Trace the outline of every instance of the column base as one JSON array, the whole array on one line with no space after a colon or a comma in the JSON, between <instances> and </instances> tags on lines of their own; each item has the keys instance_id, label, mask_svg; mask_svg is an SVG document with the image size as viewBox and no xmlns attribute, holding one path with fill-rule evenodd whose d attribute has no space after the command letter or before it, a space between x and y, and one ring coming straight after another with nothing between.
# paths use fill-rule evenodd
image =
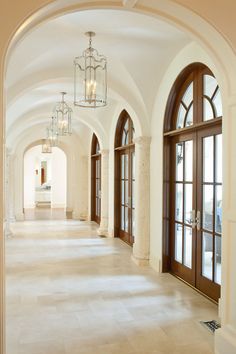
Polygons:
<instances>
[{"instance_id":1,"label":"column base","mask_svg":"<svg viewBox=\"0 0 236 354\"><path fill-rule=\"evenodd\" d=\"M149 259L146 259L138 258L134 255L132 255L131 258L133 262L137 265L141 267L145 266L149 266Z\"/></svg>"},{"instance_id":2,"label":"column base","mask_svg":"<svg viewBox=\"0 0 236 354\"><path fill-rule=\"evenodd\" d=\"M5 233L5 238L12 238L13 236L13 234L11 230L6 230Z\"/></svg>"},{"instance_id":3,"label":"column base","mask_svg":"<svg viewBox=\"0 0 236 354\"><path fill-rule=\"evenodd\" d=\"M106 228L102 228L100 227L97 231L98 236L110 237L109 236L109 234L107 229Z\"/></svg>"},{"instance_id":4,"label":"column base","mask_svg":"<svg viewBox=\"0 0 236 354\"><path fill-rule=\"evenodd\" d=\"M80 215L79 211L74 210L72 213L72 219L75 220L80 220Z\"/></svg>"},{"instance_id":5,"label":"column base","mask_svg":"<svg viewBox=\"0 0 236 354\"><path fill-rule=\"evenodd\" d=\"M216 330L215 335L215 353L218 354L235 354L236 352L236 331L235 329L228 325L220 329Z\"/></svg>"},{"instance_id":6,"label":"column base","mask_svg":"<svg viewBox=\"0 0 236 354\"><path fill-rule=\"evenodd\" d=\"M24 221L24 213L17 213L15 217L16 219L16 221Z\"/></svg>"}]
</instances>

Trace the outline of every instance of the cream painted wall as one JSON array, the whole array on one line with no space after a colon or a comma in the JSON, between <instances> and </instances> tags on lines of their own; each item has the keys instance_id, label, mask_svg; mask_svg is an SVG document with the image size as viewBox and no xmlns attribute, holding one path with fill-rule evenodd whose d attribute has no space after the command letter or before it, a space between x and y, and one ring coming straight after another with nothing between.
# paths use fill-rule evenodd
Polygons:
<instances>
[{"instance_id":1,"label":"cream painted wall","mask_svg":"<svg viewBox=\"0 0 236 354\"><path fill-rule=\"evenodd\" d=\"M215 4L213 0L207 2L193 1L189 4L185 3L204 18L208 14L210 21L214 24L214 28L193 13L175 6L172 1L146 0L138 1L136 10L163 17L190 33L202 46L211 58L211 68L216 74L222 89L224 109L223 136L224 146L224 179L223 226L225 239L223 246L223 259L222 316L223 329L216 333L216 353L223 354L235 354L236 312L235 294L236 282L235 277L232 271L236 267L234 253L235 248L236 202L236 188L235 184L236 176L236 143L235 138L236 126L235 122L236 104L236 90L235 77L236 59L235 54L227 45L222 38L227 37L235 50L236 46L234 15L236 6L232 1L217 3L217 10L211 11ZM151 145L151 191L155 192L151 201L151 247L158 248L157 252L151 253L152 264L157 270L160 251L160 234L157 241L155 237L161 230L161 206L160 189L153 190L154 183L160 183L161 172L153 165L154 155L157 151L159 158L157 167L160 163L162 154L160 148L163 123L163 108L175 75L179 69L176 62L167 77L170 80L162 81L155 111L152 120L152 134L155 131ZM13 35L19 26L35 11L47 2L38 0L33 2L29 0L22 0L19 5L15 4L14 12L10 2L5 2L3 6L1 24L2 30L0 36L1 80L0 93L1 137L3 146L4 136L5 100L3 83L5 74L4 62L7 47ZM47 18L56 10L56 6L65 6L60 1L50 2L56 5L41 11L40 15L26 22L22 28L21 34L43 18ZM122 1L94 1L90 6L112 6L122 7ZM21 160L15 163L15 173L20 175L17 186L22 192L22 173ZM4 316L0 316L0 322L1 333L0 338L1 354L4 354ZM2 276L0 291L1 296L0 307L0 313L4 314L4 301L3 296L4 280ZM4 262L4 241L1 237L0 255L2 275ZM77 1L76 7L87 6L87 1ZM226 9L231 16L222 16ZM0 165L3 166L2 154L1 154ZM3 217L3 202L0 212ZM0 193L3 195L2 183ZM72 197L69 203L73 204ZM66 6L70 6L69 0ZM74 178L74 186L77 183ZM154 221L155 214L157 221ZM219 28L219 33L215 30ZM16 41L20 38L16 37Z\"/></svg>"}]
</instances>

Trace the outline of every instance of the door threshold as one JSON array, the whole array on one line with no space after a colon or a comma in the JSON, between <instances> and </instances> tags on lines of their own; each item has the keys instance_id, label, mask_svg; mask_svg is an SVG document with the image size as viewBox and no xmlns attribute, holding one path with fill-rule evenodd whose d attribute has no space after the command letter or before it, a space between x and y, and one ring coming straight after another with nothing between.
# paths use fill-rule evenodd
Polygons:
<instances>
[{"instance_id":1,"label":"door threshold","mask_svg":"<svg viewBox=\"0 0 236 354\"><path fill-rule=\"evenodd\" d=\"M209 300L213 303L218 306L218 302L215 300L211 298L207 295L192 285L190 284L186 281L180 277L174 274L175 273L169 273L173 276L191 288L197 292L201 295L208 299Z\"/></svg>"}]
</instances>

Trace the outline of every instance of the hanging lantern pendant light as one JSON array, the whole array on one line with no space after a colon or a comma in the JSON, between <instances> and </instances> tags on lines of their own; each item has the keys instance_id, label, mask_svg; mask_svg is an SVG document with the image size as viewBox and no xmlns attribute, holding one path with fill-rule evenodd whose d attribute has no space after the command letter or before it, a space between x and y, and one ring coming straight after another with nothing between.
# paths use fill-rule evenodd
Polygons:
<instances>
[{"instance_id":1,"label":"hanging lantern pendant light","mask_svg":"<svg viewBox=\"0 0 236 354\"><path fill-rule=\"evenodd\" d=\"M44 139L42 139L42 153L52 153L52 147L48 138Z\"/></svg>"},{"instance_id":2,"label":"hanging lantern pendant light","mask_svg":"<svg viewBox=\"0 0 236 354\"><path fill-rule=\"evenodd\" d=\"M88 107L93 108L105 106L107 103L107 61L105 56L98 54L97 50L92 47L92 39L95 35L95 33L90 31L84 34L89 37L89 47L83 52L82 56L76 57L74 61L74 105L84 107Z\"/></svg>"},{"instance_id":3,"label":"hanging lantern pendant light","mask_svg":"<svg viewBox=\"0 0 236 354\"><path fill-rule=\"evenodd\" d=\"M55 112L57 123L57 135L61 136L70 135L72 134L71 118L72 110L65 101L64 97L66 94L66 92L61 92L62 96L62 100L56 106L54 110Z\"/></svg>"},{"instance_id":4,"label":"hanging lantern pendant light","mask_svg":"<svg viewBox=\"0 0 236 354\"><path fill-rule=\"evenodd\" d=\"M49 127L47 129L47 137L50 142L51 146L54 147L58 145L58 134L57 119L54 115L53 117L52 115L51 120Z\"/></svg>"}]
</instances>

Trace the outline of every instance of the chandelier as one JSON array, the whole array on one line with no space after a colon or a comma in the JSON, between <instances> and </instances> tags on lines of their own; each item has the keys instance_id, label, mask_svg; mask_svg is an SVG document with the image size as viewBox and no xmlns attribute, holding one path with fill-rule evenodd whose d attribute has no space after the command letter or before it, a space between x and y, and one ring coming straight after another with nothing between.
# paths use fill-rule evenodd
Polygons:
<instances>
[{"instance_id":1,"label":"chandelier","mask_svg":"<svg viewBox=\"0 0 236 354\"><path fill-rule=\"evenodd\" d=\"M52 153L52 147L48 138L44 139L42 139L42 153Z\"/></svg>"},{"instance_id":2,"label":"chandelier","mask_svg":"<svg viewBox=\"0 0 236 354\"><path fill-rule=\"evenodd\" d=\"M66 92L61 92L62 96L62 100L55 105L54 111L56 119L56 127L57 135L61 136L70 135L72 134L71 119L72 110L65 101L64 97L66 94Z\"/></svg>"},{"instance_id":3,"label":"chandelier","mask_svg":"<svg viewBox=\"0 0 236 354\"><path fill-rule=\"evenodd\" d=\"M74 105L77 106L94 108L99 107L105 106L107 103L107 60L105 56L99 55L97 50L92 47L92 39L95 35L95 33L90 31L84 34L89 37L89 47L84 51L82 55L75 58L74 61Z\"/></svg>"}]
</instances>

